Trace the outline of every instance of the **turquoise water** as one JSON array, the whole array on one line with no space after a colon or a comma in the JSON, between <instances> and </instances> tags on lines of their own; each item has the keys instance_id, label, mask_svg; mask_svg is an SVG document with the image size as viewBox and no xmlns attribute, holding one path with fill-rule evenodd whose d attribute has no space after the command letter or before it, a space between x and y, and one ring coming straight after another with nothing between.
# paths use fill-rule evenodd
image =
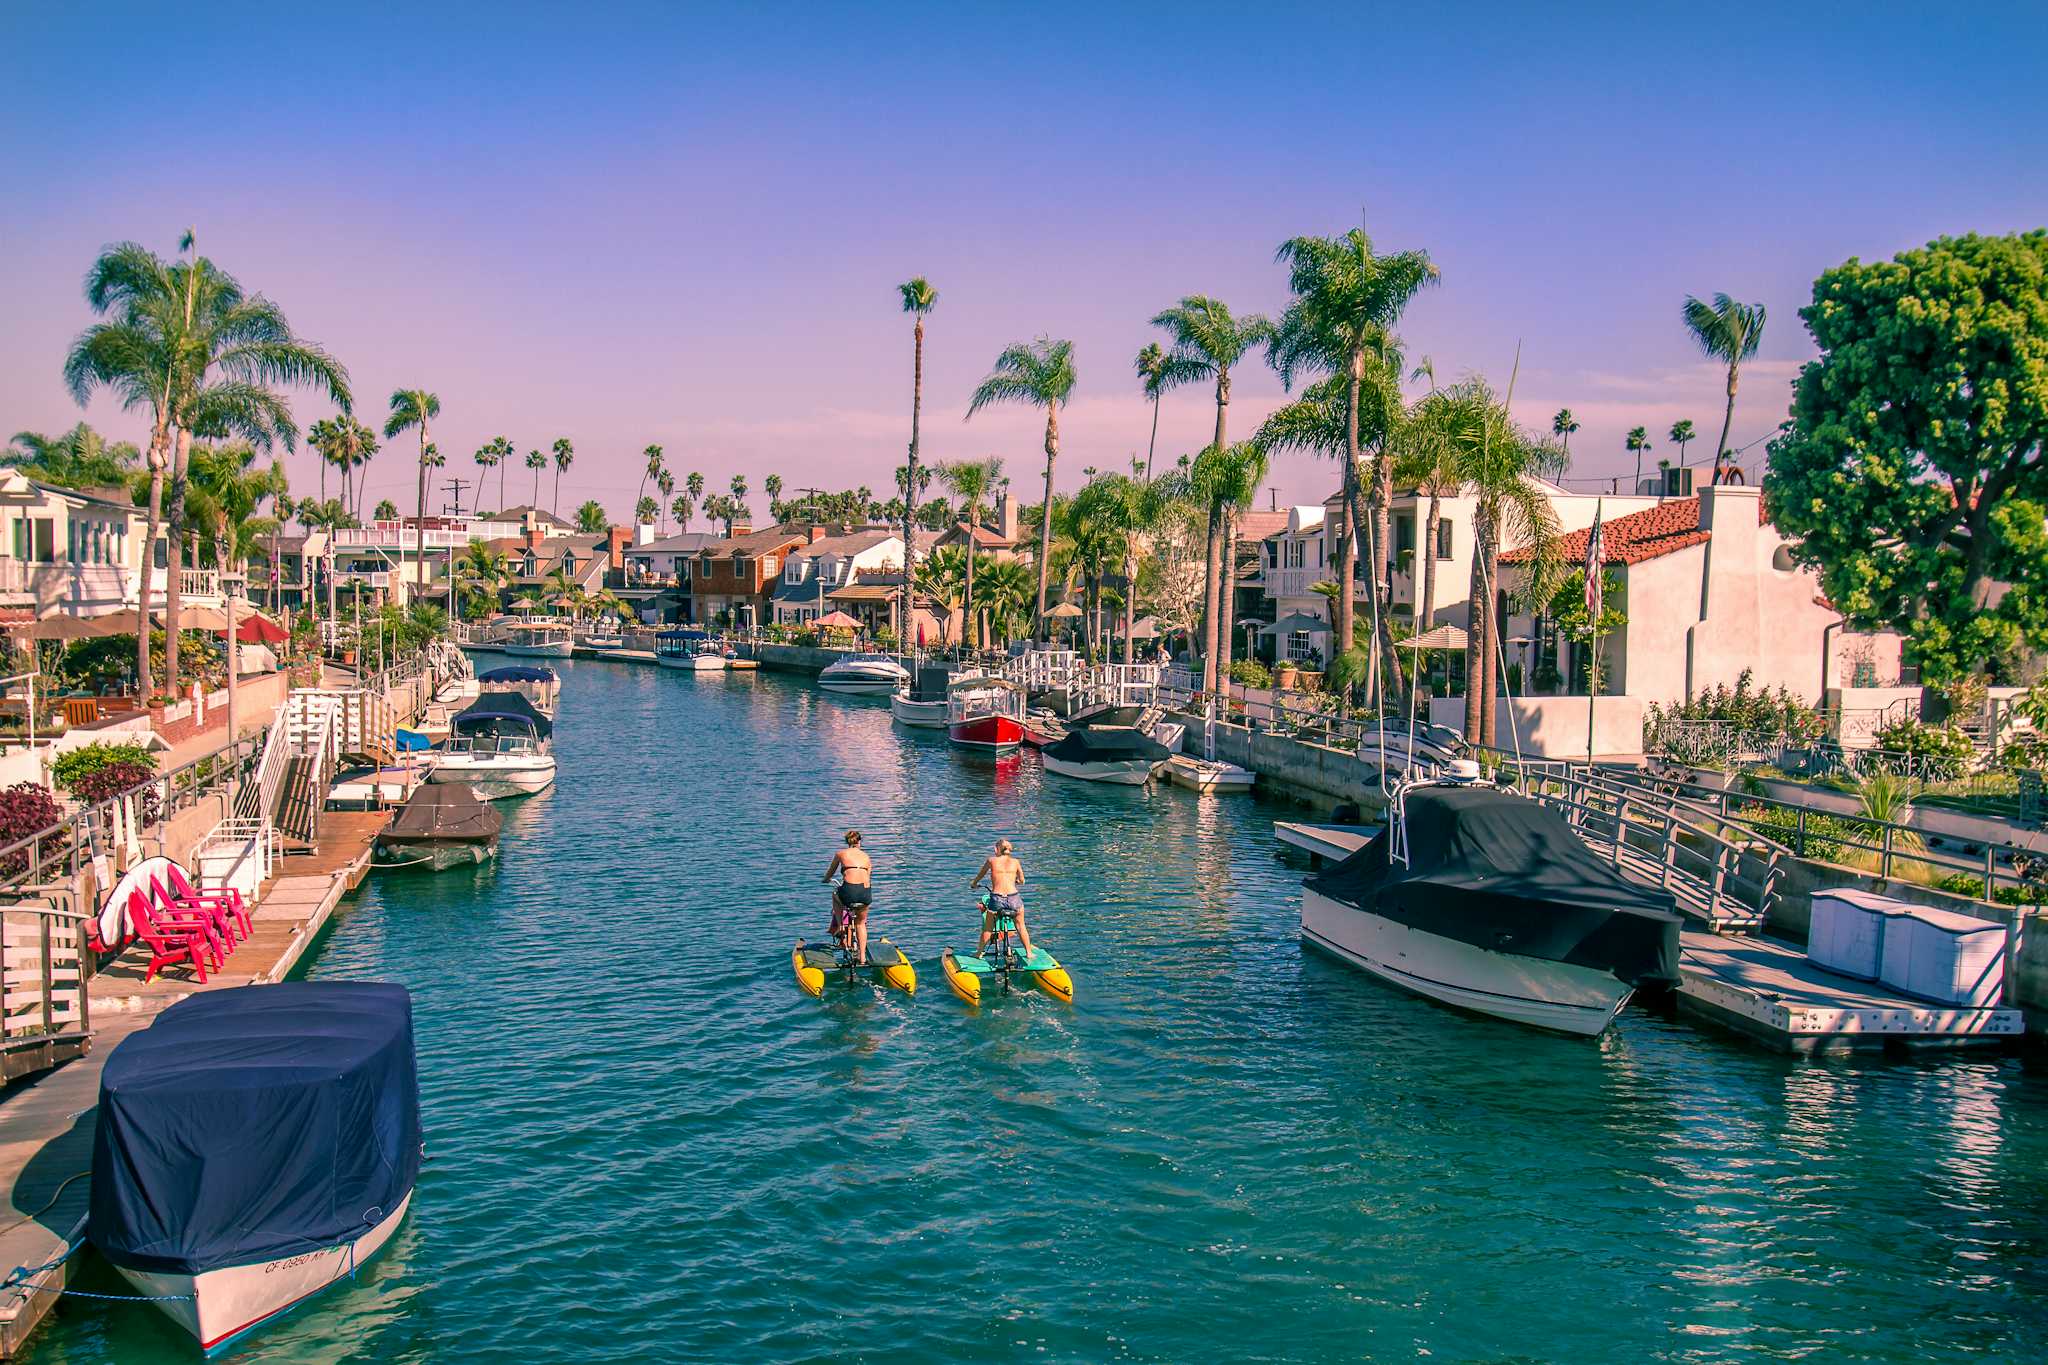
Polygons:
<instances>
[{"instance_id":1,"label":"turquoise water","mask_svg":"<svg viewBox=\"0 0 2048 1365\"><path fill-rule=\"evenodd\" d=\"M893 725L881 701L825 696L794 680L579 662L566 667L555 789L507 809L502 858L487 870L378 879L344 913L311 974L400 980L415 992L430 1157L409 1222L383 1261L237 1354L258 1361L1118 1361L1406 1359L1552 1361L2042 1361L2048 1348L2048 1078L2016 1058L1798 1063L1635 1009L1598 1045L1539 1035L1408 999L1297 944L1298 871L1275 858L1271 805L1045 779L1030 756L992 764ZM972 944L967 882L995 835L1017 841L1035 934L1074 971L1074 1005L1026 994L971 1013L944 988L938 951ZM918 996L796 991L788 948L826 922L822 872L845 827L860 826L877 864L875 923L919 962ZM193 1352L151 1309L68 1301L36 1362L185 1360Z\"/></svg>"}]
</instances>

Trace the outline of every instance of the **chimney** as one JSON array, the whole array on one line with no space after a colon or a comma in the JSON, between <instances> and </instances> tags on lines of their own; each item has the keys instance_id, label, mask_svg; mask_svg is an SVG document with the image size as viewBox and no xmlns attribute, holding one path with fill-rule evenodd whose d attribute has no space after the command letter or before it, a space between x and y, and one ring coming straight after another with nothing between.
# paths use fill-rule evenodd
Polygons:
<instances>
[{"instance_id":1,"label":"chimney","mask_svg":"<svg viewBox=\"0 0 2048 1365\"><path fill-rule=\"evenodd\" d=\"M814 544L828 536L828 527L815 523L810 526L808 534L809 543Z\"/></svg>"},{"instance_id":2,"label":"chimney","mask_svg":"<svg viewBox=\"0 0 2048 1365\"><path fill-rule=\"evenodd\" d=\"M529 524L524 535L524 548L537 551L541 546L545 538L545 533L540 527Z\"/></svg>"},{"instance_id":3,"label":"chimney","mask_svg":"<svg viewBox=\"0 0 2048 1365\"><path fill-rule=\"evenodd\" d=\"M626 527L612 526L607 530L606 549L609 567L616 571L623 568L623 550L631 539L631 534Z\"/></svg>"},{"instance_id":4,"label":"chimney","mask_svg":"<svg viewBox=\"0 0 2048 1365\"><path fill-rule=\"evenodd\" d=\"M652 542L655 538L655 527L653 523L636 521L633 530L633 543L637 546L645 545Z\"/></svg>"},{"instance_id":5,"label":"chimney","mask_svg":"<svg viewBox=\"0 0 2048 1365\"><path fill-rule=\"evenodd\" d=\"M998 532L1005 540L1014 542L1018 535L1018 507L1013 495L1006 490L999 495L997 504Z\"/></svg>"},{"instance_id":6,"label":"chimney","mask_svg":"<svg viewBox=\"0 0 2048 1365\"><path fill-rule=\"evenodd\" d=\"M751 534L753 530L750 521L742 519L735 522L732 531L732 536L735 538Z\"/></svg>"}]
</instances>

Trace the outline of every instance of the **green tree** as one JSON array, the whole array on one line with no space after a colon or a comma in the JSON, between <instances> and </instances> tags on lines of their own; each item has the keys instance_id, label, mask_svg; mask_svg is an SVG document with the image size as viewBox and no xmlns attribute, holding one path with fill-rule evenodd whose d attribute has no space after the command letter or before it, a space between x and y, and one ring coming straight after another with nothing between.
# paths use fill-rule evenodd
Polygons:
<instances>
[{"instance_id":1,"label":"green tree","mask_svg":"<svg viewBox=\"0 0 2048 1365\"><path fill-rule=\"evenodd\" d=\"M705 484L704 476L699 472L694 471L685 476L684 485L685 493L694 502L701 502L704 494Z\"/></svg>"},{"instance_id":2,"label":"green tree","mask_svg":"<svg viewBox=\"0 0 2048 1365\"><path fill-rule=\"evenodd\" d=\"M1554 416L1552 422L1552 433L1560 440L1560 448L1566 460L1569 461L1569 437L1578 431L1581 425L1569 408L1562 408Z\"/></svg>"},{"instance_id":3,"label":"green tree","mask_svg":"<svg viewBox=\"0 0 2048 1365\"><path fill-rule=\"evenodd\" d=\"M635 511L635 519L637 523L653 523L658 513L658 506L652 497L643 495L638 500Z\"/></svg>"},{"instance_id":4,"label":"green tree","mask_svg":"<svg viewBox=\"0 0 2048 1365\"><path fill-rule=\"evenodd\" d=\"M1573 570L1561 581L1543 604L1544 612L1565 637L1581 644L1588 644L1607 637L1627 624L1627 615L1624 606L1624 587L1619 574L1603 571L1601 609L1597 622L1590 619L1585 600L1586 575L1582 567ZM1604 666L1595 671L1589 658L1588 681L1589 693L1597 696L1608 672Z\"/></svg>"},{"instance_id":5,"label":"green tree","mask_svg":"<svg viewBox=\"0 0 2048 1365\"><path fill-rule=\"evenodd\" d=\"M1135 357L1134 368L1141 382L1141 390L1153 407L1150 438L1143 476L1148 480L1152 478L1160 410L1163 394L1181 379L1173 357L1157 344L1148 342Z\"/></svg>"},{"instance_id":6,"label":"green tree","mask_svg":"<svg viewBox=\"0 0 2048 1365\"><path fill-rule=\"evenodd\" d=\"M1669 430L1668 439L1678 447L1678 464L1682 467L1685 462L1685 448L1697 435L1694 424L1690 419L1683 419L1674 423Z\"/></svg>"},{"instance_id":7,"label":"green tree","mask_svg":"<svg viewBox=\"0 0 2048 1365\"><path fill-rule=\"evenodd\" d=\"M395 520L399 515L397 506L390 498L380 499L376 505L373 514L374 519L381 521Z\"/></svg>"},{"instance_id":8,"label":"green tree","mask_svg":"<svg viewBox=\"0 0 2048 1365\"><path fill-rule=\"evenodd\" d=\"M259 515L262 502L287 488L283 463L275 461L259 468L255 450L243 442L219 446L195 445L191 453L189 498L199 506L193 521L207 532L216 565L223 569L242 570L261 537L274 533L276 519Z\"/></svg>"},{"instance_id":9,"label":"green tree","mask_svg":"<svg viewBox=\"0 0 2048 1365\"><path fill-rule=\"evenodd\" d=\"M1726 390L1727 404L1713 469L1713 482L1720 482L1724 465L1730 458L1729 437L1741 363L1757 354L1765 323L1764 305L1744 305L1723 294L1716 294L1711 305L1688 295L1682 313L1685 325L1707 358L1722 361L1727 367Z\"/></svg>"},{"instance_id":10,"label":"green tree","mask_svg":"<svg viewBox=\"0 0 2048 1365\"><path fill-rule=\"evenodd\" d=\"M916 567L916 541L910 511L915 499L909 491L919 485L919 471L922 388L922 363L925 334L925 319L936 306L938 295L927 279L920 275L898 286L901 310L913 316L913 398L912 419L907 461L901 484L905 494L901 526L904 542L905 566L898 618L907 633L913 606L912 584ZM779 496L779 487L768 490L771 500Z\"/></svg>"},{"instance_id":11,"label":"green tree","mask_svg":"<svg viewBox=\"0 0 2048 1365\"><path fill-rule=\"evenodd\" d=\"M379 448L376 433L351 415L342 414L312 423L307 432L308 442L319 455L320 499L324 503L326 470L330 465L336 468L343 480L342 500L345 507L353 507L350 498L352 472L367 464Z\"/></svg>"},{"instance_id":12,"label":"green tree","mask_svg":"<svg viewBox=\"0 0 2048 1365\"><path fill-rule=\"evenodd\" d=\"M454 573L465 616L472 620L487 613L497 604L502 588L512 577L506 554L479 539L471 539L456 562Z\"/></svg>"},{"instance_id":13,"label":"green tree","mask_svg":"<svg viewBox=\"0 0 2048 1365\"><path fill-rule=\"evenodd\" d=\"M743 475L734 474L729 485L731 491L730 500L728 505L729 513L734 518L749 517L750 513L747 505L748 485Z\"/></svg>"},{"instance_id":14,"label":"green tree","mask_svg":"<svg viewBox=\"0 0 2048 1365\"><path fill-rule=\"evenodd\" d=\"M576 520L579 530L586 534L601 534L607 531L609 523L607 514L601 503L593 499L581 503L576 512Z\"/></svg>"},{"instance_id":15,"label":"green tree","mask_svg":"<svg viewBox=\"0 0 2048 1365\"><path fill-rule=\"evenodd\" d=\"M763 488L771 503L780 499L784 484L780 475L772 473L764 477Z\"/></svg>"},{"instance_id":16,"label":"green tree","mask_svg":"<svg viewBox=\"0 0 2048 1365\"><path fill-rule=\"evenodd\" d=\"M1036 604L1033 620L1033 635L1041 634L1043 627L1052 524L1054 470L1059 450L1058 409L1069 400L1076 381L1073 342L1041 337L1030 343L1015 343L1004 350L970 399L966 415L968 419L990 404L1012 403L1043 408L1046 413L1044 498L1041 505Z\"/></svg>"},{"instance_id":17,"label":"green tree","mask_svg":"<svg viewBox=\"0 0 2048 1365\"><path fill-rule=\"evenodd\" d=\"M1034 584L1030 570L1018 560L1002 560L986 554L976 554L975 559L977 580L975 610L985 615L993 640L1007 643L1029 624Z\"/></svg>"},{"instance_id":18,"label":"green tree","mask_svg":"<svg viewBox=\"0 0 2048 1365\"><path fill-rule=\"evenodd\" d=\"M1630 490L1632 494L1639 493L1641 486L1641 472L1643 455L1652 446L1645 426L1637 426L1628 432L1625 443L1626 450L1635 454L1635 479Z\"/></svg>"},{"instance_id":19,"label":"green tree","mask_svg":"<svg viewBox=\"0 0 2048 1365\"><path fill-rule=\"evenodd\" d=\"M1002 461L991 456L984 459L955 461L938 466L938 476L957 500L962 521L970 528L967 543L971 551L977 547L973 530L979 527L982 509L1002 480ZM975 609L974 585L976 561L984 557L974 552L965 562L962 607L966 614L968 643L980 647L972 628ZM1043 619L1043 571L1046 560L1042 557L1039 592L1039 609L1033 618L1034 626ZM1049 547L1049 519L1045 543Z\"/></svg>"},{"instance_id":20,"label":"green tree","mask_svg":"<svg viewBox=\"0 0 2048 1365\"><path fill-rule=\"evenodd\" d=\"M534 488L530 505L538 508L538 488L542 473L548 468L549 461L547 455L538 449L530 449L524 460L525 467L534 473Z\"/></svg>"},{"instance_id":21,"label":"green tree","mask_svg":"<svg viewBox=\"0 0 2048 1365\"><path fill-rule=\"evenodd\" d=\"M670 512L677 519L679 530L686 529L693 509L689 499L681 495L677 495L670 504Z\"/></svg>"},{"instance_id":22,"label":"green tree","mask_svg":"<svg viewBox=\"0 0 2048 1365\"><path fill-rule=\"evenodd\" d=\"M941 644L949 644L952 612L961 609L965 600L966 554L960 547L945 546L934 549L919 562L915 574L917 591L941 610Z\"/></svg>"},{"instance_id":23,"label":"green tree","mask_svg":"<svg viewBox=\"0 0 2048 1365\"><path fill-rule=\"evenodd\" d=\"M2048 648L2048 461L2041 456L2048 425L2048 232L2036 230L2010 236L1943 238L1882 263L1849 262L1823 273L1802 316L1819 351L1796 382L1790 423L1771 444L1764 498L1775 526L1792 539L1794 557L1819 569L1826 598L1856 627L1899 629L1927 681L1940 683L1988 666L2008 672L2024 651Z\"/></svg>"},{"instance_id":24,"label":"green tree","mask_svg":"<svg viewBox=\"0 0 2048 1365\"><path fill-rule=\"evenodd\" d=\"M23 473L46 483L75 490L125 487L133 475L141 453L131 442L108 443L92 427L82 421L61 436L53 437L30 431L17 432L0 463L20 468Z\"/></svg>"},{"instance_id":25,"label":"green tree","mask_svg":"<svg viewBox=\"0 0 2048 1365\"><path fill-rule=\"evenodd\" d=\"M430 423L440 416L441 405L437 395L423 389L396 390L390 398L390 410L384 428L384 439L393 439L407 430L417 431L419 443L415 556L418 588L424 592L428 572L424 549L424 531L427 481L430 464Z\"/></svg>"},{"instance_id":26,"label":"green tree","mask_svg":"<svg viewBox=\"0 0 2048 1365\"><path fill-rule=\"evenodd\" d=\"M550 510L558 512L561 476L571 467L574 457L572 442L566 437L559 437L552 443L552 455L555 472L554 496L551 500Z\"/></svg>"}]
</instances>

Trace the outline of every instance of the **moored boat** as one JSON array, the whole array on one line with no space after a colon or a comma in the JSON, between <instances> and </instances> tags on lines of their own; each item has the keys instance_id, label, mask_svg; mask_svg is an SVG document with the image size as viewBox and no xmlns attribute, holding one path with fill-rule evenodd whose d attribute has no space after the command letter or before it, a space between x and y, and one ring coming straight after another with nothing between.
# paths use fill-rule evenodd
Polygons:
<instances>
[{"instance_id":1,"label":"moored boat","mask_svg":"<svg viewBox=\"0 0 2048 1365\"><path fill-rule=\"evenodd\" d=\"M1144 785L1171 759L1170 749L1132 726L1086 726L1069 730L1064 737L1040 750L1041 760L1048 771L1080 780L1129 785Z\"/></svg>"},{"instance_id":2,"label":"moored boat","mask_svg":"<svg viewBox=\"0 0 2048 1365\"><path fill-rule=\"evenodd\" d=\"M928 665L919 667L910 681L891 696L892 717L898 722L914 728L945 728L948 723L948 691L951 680L951 669L944 665Z\"/></svg>"},{"instance_id":3,"label":"moored boat","mask_svg":"<svg viewBox=\"0 0 2048 1365\"><path fill-rule=\"evenodd\" d=\"M1206 759L1184 754L1175 754L1169 759L1164 775L1174 785L1205 794L1251 792L1256 780L1256 774L1240 766L1220 760Z\"/></svg>"},{"instance_id":4,"label":"moored boat","mask_svg":"<svg viewBox=\"0 0 2048 1365\"><path fill-rule=\"evenodd\" d=\"M571 657L573 653L573 635L569 627L561 625L521 623L510 628L502 647L508 655L531 657Z\"/></svg>"},{"instance_id":5,"label":"moored boat","mask_svg":"<svg viewBox=\"0 0 2048 1365\"><path fill-rule=\"evenodd\" d=\"M909 672L900 662L888 655L873 653L847 654L826 667L819 675L818 684L823 690L852 694L890 695L911 678Z\"/></svg>"},{"instance_id":6,"label":"moored boat","mask_svg":"<svg viewBox=\"0 0 2048 1365\"><path fill-rule=\"evenodd\" d=\"M92 1162L90 1236L105 1259L211 1354L356 1272L388 1242L409 1208L421 1161L421 1128L410 997L402 986L366 982L291 982L204 992L179 1001L114 1049L102 1074Z\"/></svg>"},{"instance_id":7,"label":"moored boat","mask_svg":"<svg viewBox=\"0 0 2048 1365\"><path fill-rule=\"evenodd\" d=\"M724 648L703 630L687 628L660 633L656 642L656 661L660 666L695 672L722 672L727 666Z\"/></svg>"},{"instance_id":8,"label":"moored boat","mask_svg":"<svg viewBox=\"0 0 2048 1365\"><path fill-rule=\"evenodd\" d=\"M553 784L557 763L549 749L553 723L519 692L486 693L451 720L451 737L433 752L434 765L427 778L432 783L465 782L486 799L499 799L535 793Z\"/></svg>"},{"instance_id":9,"label":"moored boat","mask_svg":"<svg viewBox=\"0 0 2048 1365\"><path fill-rule=\"evenodd\" d=\"M1018 684L986 674L952 678L947 693L947 726L952 744L998 754L1021 746L1024 734L1025 692Z\"/></svg>"},{"instance_id":10,"label":"moored boat","mask_svg":"<svg viewBox=\"0 0 2048 1365\"><path fill-rule=\"evenodd\" d=\"M523 664L497 667L477 675L478 694L489 692L516 692L526 697L539 712L552 718L556 713L560 684L559 675L544 665Z\"/></svg>"},{"instance_id":11,"label":"moored boat","mask_svg":"<svg viewBox=\"0 0 2048 1365\"><path fill-rule=\"evenodd\" d=\"M425 867L437 871L460 865L483 863L495 854L504 817L485 804L466 783L452 782L423 785L375 838L372 854L373 863L382 869Z\"/></svg>"},{"instance_id":12,"label":"moored boat","mask_svg":"<svg viewBox=\"0 0 2048 1365\"><path fill-rule=\"evenodd\" d=\"M1459 781L1399 787L1387 827L1358 853L1304 881L1302 935L1308 942L1407 990L1469 1011L1588 1037L1604 1032L1639 985L1677 980L1680 918L1670 893L1636 883L1594 855L1559 813L1526 798L1476 782L1476 764L1459 768Z\"/></svg>"}]
</instances>

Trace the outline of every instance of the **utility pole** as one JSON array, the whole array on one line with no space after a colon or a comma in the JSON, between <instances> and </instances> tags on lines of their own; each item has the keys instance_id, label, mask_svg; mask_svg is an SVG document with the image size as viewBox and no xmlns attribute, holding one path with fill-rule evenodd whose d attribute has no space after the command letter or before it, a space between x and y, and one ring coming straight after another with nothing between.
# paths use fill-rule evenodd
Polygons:
<instances>
[{"instance_id":1,"label":"utility pole","mask_svg":"<svg viewBox=\"0 0 2048 1365\"><path fill-rule=\"evenodd\" d=\"M474 486L474 481L470 481L457 477L452 477L446 480L452 491L452 500L451 515L458 518L462 515L461 500L463 488Z\"/></svg>"}]
</instances>

